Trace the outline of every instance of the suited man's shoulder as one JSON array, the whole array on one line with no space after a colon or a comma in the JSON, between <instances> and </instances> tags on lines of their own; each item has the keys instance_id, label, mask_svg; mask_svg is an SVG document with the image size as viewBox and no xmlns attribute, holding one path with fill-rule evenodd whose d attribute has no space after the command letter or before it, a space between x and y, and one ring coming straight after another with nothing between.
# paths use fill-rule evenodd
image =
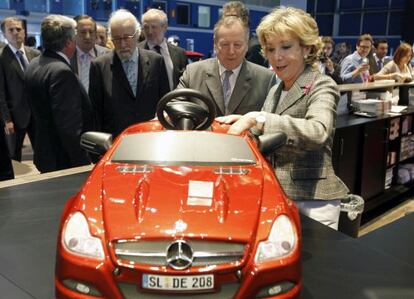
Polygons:
<instances>
[{"instance_id":1,"label":"suited man's shoulder","mask_svg":"<svg viewBox=\"0 0 414 299\"><path fill-rule=\"evenodd\" d=\"M109 63L112 63L115 55L116 55L115 50L108 50L110 51L106 52L92 60L90 64L101 65Z\"/></svg>"},{"instance_id":2,"label":"suited man's shoulder","mask_svg":"<svg viewBox=\"0 0 414 299\"><path fill-rule=\"evenodd\" d=\"M186 51L185 49L178 46L176 46L170 43L167 43L169 50L171 50L186 56L185 51Z\"/></svg>"},{"instance_id":3,"label":"suited man's shoulder","mask_svg":"<svg viewBox=\"0 0 414 299\"><path fill-rule=\"evenodd\" d=\"M98 57L111 52L111 49L98 45L93 46L95 47L96 53Z\"/></svg>"},{"instance_id":4,"label":"suited man's shoulder","mask_svg":"<svg viewBox=\"0 0 414 299\"><path fill-rule=\"evenodd\" d=\"M35 57L40 55L42 53L39 50L34 48L25 46L24 48L25 48L26 53L30 53L31 55L31 56Z\"/></svg>"},{"instance_id":5,"label":"suited man's shoulder","mask_svg":"<svg viewBox=\"0 0 414 299\"><path fill-rule=\"evenodd\" d=\"M204 71L208 69L212 69L216 64L218 66L217 58L209 58L207 59L198 61L191 63L187 65L186 70L191 71Z\"/></svg>"},{"instance_id":6,"label":"suited man's shoulder","mask_svg":"<svg viewBox=\"0 0 414 299\"><path fill-rule=\"evenodd\" d=\"M137 44L137 47L142 49L146 49L148 50L149 48L146 40L144 40L140 42Z\"/></svg>"},{"instance_id":7,"label":"suited man's shoulder","mask_svg":"<svg viewBox=\"0 0 414 299\"><path fill-rule=\"evenodd\" d=\"M141 56L147 58L151 60L162 60L163 62L163 56L154 51L141 48L138 48L139 54Z\"/></svg>"}]
</instances>

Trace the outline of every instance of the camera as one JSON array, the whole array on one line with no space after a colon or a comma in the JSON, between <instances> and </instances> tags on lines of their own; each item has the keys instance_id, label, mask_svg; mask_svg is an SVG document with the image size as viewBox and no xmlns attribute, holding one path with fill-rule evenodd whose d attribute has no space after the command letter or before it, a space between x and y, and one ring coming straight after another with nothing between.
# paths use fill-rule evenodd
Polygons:
<instances>
[{"instance_id":1,"label":"camera","mask_svg":"<svg viewBox=\"0 0 414 299\"><path fill-rule=\"evenodd\" d=\"M327 58L326 54L322 53L319 57L319 61L322 63L326 63L327 59L328 61L328 56Z\"/></svg>"}]
</instances>

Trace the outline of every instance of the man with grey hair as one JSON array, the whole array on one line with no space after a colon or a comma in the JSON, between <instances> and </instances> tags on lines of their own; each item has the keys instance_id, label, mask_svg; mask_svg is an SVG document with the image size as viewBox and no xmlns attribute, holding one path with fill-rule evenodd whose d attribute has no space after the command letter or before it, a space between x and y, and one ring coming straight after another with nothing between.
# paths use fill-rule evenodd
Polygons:
<instances>
[{"instance_id":1,"label":"man with grey hair","mask_svg":"<svg viewBox=\"0 0 414 299\"><path fill-rule=\"evenodd\" d=\"M184 71L187 64L189 63L184 49L173 45L167 42L165 35L168 25L168 19L166 14L164 11L157 9L150 9L142 15L142 23L145 40L138 44L138 47L155 51L163 56L165 62L170 88L172 90L177 86L179 79Z\"/></svg>"},{"instance_id":2,"label":"man with grey hair","mask_svg":"<svg viewBox=\"0 0 414 299\"><path fill-rule=\"evenodd\" d=\"M25 91L32 107L36 126L36 140L34 150L34 163L41 173L88 164L89 160L86 154L80 147L80 137L83 132L94 128L93 123L92 112L87 94L81 83L70 67L70 59L76 50L75 35L76 22L72 19L59 15L49 15L42 20L41 27L41 35L44 51L39 57L33 59L27 70L25 80Z\"/></svg>"},{"instance_id":3,"label":"man with grey hair","mask_svg":"<svg viewBox=\"0 0 414 299\"><path fill-rule=\"evenodd\" d=\"M125 9L121 9L114 12L109 19L109 28L115 48L111 53L98 57L91 63L89 93L97 118L99 129L104 132L110 133L116 136L129 126L135 123L149 120L154 118L158 101L169 91L168 79L164 62L161 56L154 52L136 47L140 31L140 24L132 13Z\"/></svg>"},{"instance_id":4,"label":"man with grey hair","mask_svg":"<svg viewBox=\"0 0 414 299\"><path fill-rule=\"evenodd\" d=\"M177 88L190 88L198 90L205 95L211 98L216 104L218 116L233 114L244 114L251 111L257 111L261 109L270 88L275 84L276 80L275 76L270 70L245 60L245 55L248 47L249 31L244 22L239 17L229 16L219 20L214 29L214 46L217 56L209 59L189 64L184 73Z\"/></svg>"}]
</instances>

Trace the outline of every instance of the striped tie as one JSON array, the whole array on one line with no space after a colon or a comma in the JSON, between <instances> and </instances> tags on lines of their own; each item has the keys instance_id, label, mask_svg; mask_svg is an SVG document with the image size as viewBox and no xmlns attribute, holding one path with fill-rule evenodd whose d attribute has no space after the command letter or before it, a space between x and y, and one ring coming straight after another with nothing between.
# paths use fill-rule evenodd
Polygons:
<instances>
[{"instance_id":1,"label":"striped tie","mask_svg":"<svg viewBox=\"0 0 414 299\"><path fill-rule=\"evenodd\" d=\"M226 70L224 73L223 86L223 90L224 102L226 110L227 112L227 110L231 95L231 87L229 78L233 73L234 72L230 70Z\"/></svg>"},{"instance_id":2,"label":"striped tie","mask_svg":"<svg viewBox=\"0 0 414 299\"><path fill-rule=\"evenodd\" d=\"M17 49L16 54L22 67L23 72L25 71L28 65L25 59L22 51Z\"/></svg>"}]
</instances>

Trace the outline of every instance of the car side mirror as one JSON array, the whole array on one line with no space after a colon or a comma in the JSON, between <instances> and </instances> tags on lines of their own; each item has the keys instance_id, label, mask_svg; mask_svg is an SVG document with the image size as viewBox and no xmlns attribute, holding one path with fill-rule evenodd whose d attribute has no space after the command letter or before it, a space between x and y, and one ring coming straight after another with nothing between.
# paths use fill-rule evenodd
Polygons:
<instances>
[{"instance_id":1,"label":"car side mirror","mask_svg":"<svg viewBox=\"0 0 414 299\"><path fill-rule=\"evenodd\" d=\"M275 132L277 133L261 135L258 138L258 147L260 151L263 155L267 155L272 153L278 149L279 148L286 144L287 140L287 135L283 132Z\"/></svg>"},{"instance_id":2,"label":"car side mirror","mask_svg":"<svg viewBox=\"0 0 414 299\"><path fill-rule=\"evenodd\" d=\"M91 132L86 132L82 134L80 144L81 148L85 150L90 153L94 154L101 155L105 154L108 149L112 146L112 134L105 133L101 132L97 132L89 131Z\"/></svg>"}]
</instances>

